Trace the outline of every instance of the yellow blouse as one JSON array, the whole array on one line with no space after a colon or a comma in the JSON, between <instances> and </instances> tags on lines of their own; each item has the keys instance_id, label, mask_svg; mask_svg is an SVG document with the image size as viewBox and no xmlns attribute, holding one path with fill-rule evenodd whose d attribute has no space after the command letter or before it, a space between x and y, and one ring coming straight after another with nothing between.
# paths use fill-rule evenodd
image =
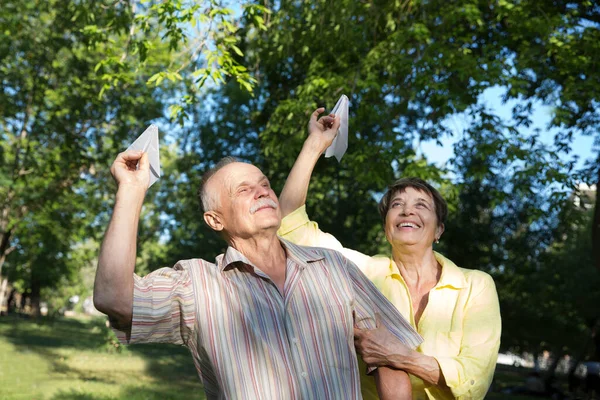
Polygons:
<instances>
[{"instance_id":1,"label":"yellow blouse","mask_svg":"<svg viewBox=\"0 0 600 400\"><path fill-rule=\"evenodd\" d=\"M493 279L485 272L460 268L439 253L435 253L435 257L442 267L441 277L438 283L430 292L428 303L417 326L415 326L414 313L409 290L391 256L368 256L356 251L344 248L335 237L319 230L317 223L309 220L304 205L284 218L278 233L283 238L297 244L335 249L355 263L412 325L424 339L417 351L435 358L439 364L446 383L451 392L429 384L415 376L410 375L413 391L413 399L483 399L492 381L500 342L501 322L498 298ZM364 399L378 399L374 379L362 373L362 391Z\"/></svg>"}]
</instances>

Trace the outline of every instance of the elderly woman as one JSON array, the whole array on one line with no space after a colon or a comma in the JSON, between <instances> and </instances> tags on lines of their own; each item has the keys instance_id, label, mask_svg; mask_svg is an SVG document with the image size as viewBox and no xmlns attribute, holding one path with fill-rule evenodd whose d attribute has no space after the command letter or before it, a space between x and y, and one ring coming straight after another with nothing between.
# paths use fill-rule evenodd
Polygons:
<instances>
[{"instance_id":1,"label":"elderly woman","mask_svg":"<svg viewBox=\"0 0 600 400\"><path fill-rule=\"evenodd\" d=\"M500 341L501 323L497 293L492 278L482 271L459 268L450 260L433 250L433 243L438 242L444 231L444 223L447 213L447 203L436 189L421 179L404 177L391 185L378 205L386 236L392 248L392 255L371 257L343 247L332 235L320 231L317 224L309 220L304 205L312 171L318 159L335 137L339 121L331 115L317 119L324 109L318 109L312 114L309 124L309 135L282 191L280 201L284 218L279 233L283 238L299 244L336 249L352 260L413 325L425 340L416 351L403 346L382 327L368 331L356 330L356 344L365 362L371 365L382 365L406 371L410 376L414 399L483 399L492 381ZM372 378L363 377L363 397L378 398Z\"/></svg>"}]
</instances>

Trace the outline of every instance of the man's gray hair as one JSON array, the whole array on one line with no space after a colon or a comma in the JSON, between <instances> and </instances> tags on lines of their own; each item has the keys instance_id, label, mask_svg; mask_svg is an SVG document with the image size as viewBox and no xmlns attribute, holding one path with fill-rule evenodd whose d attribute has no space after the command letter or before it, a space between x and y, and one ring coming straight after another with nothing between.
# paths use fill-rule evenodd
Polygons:
<instances>
[{"instance_id":1,"label":"man's gray hair","mask_svg":"<svg viewBox=\"0 0 600 400\"><path fill-rule=\"evenodd\" d=\"M211 211L217 208L219 204L219 191L207 191L206 188L209 181L218 171L227 165L241 161L236 158L231 156L227 156L222 159L213 167L204 173L201 179L201 182L197 194L203 212Z\"/></svg>"}]
</instances>

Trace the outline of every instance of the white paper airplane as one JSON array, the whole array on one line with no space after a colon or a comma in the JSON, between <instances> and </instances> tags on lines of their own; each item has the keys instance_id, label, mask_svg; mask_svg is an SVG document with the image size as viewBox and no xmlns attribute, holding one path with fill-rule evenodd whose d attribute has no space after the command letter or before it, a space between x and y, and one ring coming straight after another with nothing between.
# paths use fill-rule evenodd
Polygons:
<instances>
[{"instance_id":1,"label":"white paper airplane","mask_svg":"<svg viewBox=\"0 0 600 400\"><path fill-rule=\"evenodd\" d=\"M158 127L156 125L152 124L129 146L127 150L134 150L138 151L140 150L147 152L149 161L150 178L148 187L152 186L158 179L161 175L159 149Z\"/></svg>"},{"instance_id":2,"label":"white paper airplane","mask_svg":"<svg viewBox=\"0 0 600 400\"><path fill-rule=\"evenodd\" d=\"M348 128L349 100L346 95L342 95L336 104L331 113L337 116L340 116L340 125L338 129L338 132L331 145L325 150L325 157L330 157L335 156L339 163L340 162L348 147Z\"/></svg>"}]
</instances>

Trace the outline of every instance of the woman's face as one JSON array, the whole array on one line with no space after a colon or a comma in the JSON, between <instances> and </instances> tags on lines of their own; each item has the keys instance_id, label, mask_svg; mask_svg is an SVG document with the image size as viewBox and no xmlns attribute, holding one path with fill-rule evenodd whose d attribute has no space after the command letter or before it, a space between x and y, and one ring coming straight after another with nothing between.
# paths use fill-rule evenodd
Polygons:
<instances>
[{"instance_id":1,"label":"woman's face","mask_svg":"<svg viewBox=\"0 0 600 400\"><path fill-rule=\"evenodd\" d=\"M443 231L443 226L438 226L434 200L429 194L411 187L407 187L403 192L396 192L392 197L386 217L385 229L386 237L393 247L398 246L417 246L430 247L435 240L439 238Z\"/></svg>"}]
</instances>

